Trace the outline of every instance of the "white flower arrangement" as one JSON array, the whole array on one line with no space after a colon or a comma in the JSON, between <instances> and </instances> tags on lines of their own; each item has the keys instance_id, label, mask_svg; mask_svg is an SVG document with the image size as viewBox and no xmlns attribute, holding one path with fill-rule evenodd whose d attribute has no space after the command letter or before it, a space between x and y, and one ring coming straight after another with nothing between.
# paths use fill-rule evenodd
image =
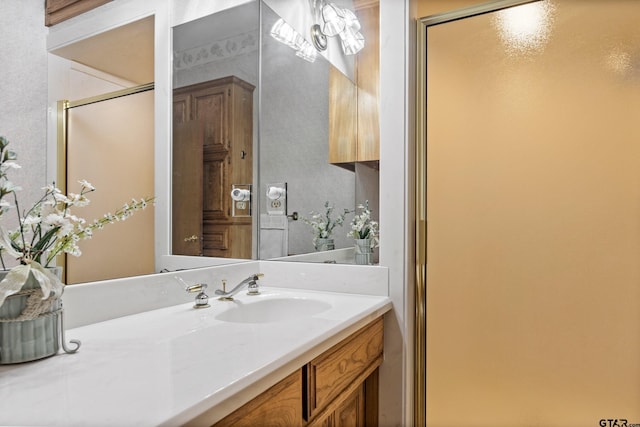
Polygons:
<instances>
[{"instance_id":1,"label":"white flower arrangement","mask_svg":"<svg viewBox=\"0 0 640 427\"><path fill-rule=\"evenodd\" d=\"M24 284L31 271L40 284L45 299L51 294L59 296L62 292L62 285L58 279L46 269L59 253L67 253L76 257L81 255L78 241L91 238L94 230L102 229L104 225L127 219L136 211L146 208L153 198L133 199L113 214L109 213L89 224L83 219L71 213L71 208L87 206L90 202L86 195L96 189L86 180L79 181L81 188L78 194L71 193L65 195L53 185L49 185L44 188L44 194L29 210L21 211L16 192L22 189L8 180L8 171L20 168L16 161L17 155L7 147L9 143L6 138L0 136L0 218L12 208L11 203L4 196L12 196L18 218L18 228L13 231L8 231L0 225L0 261L2 270L8 270L3 256L8 255L15 259L19 264L11 269L5 278L0 283L0 307L8 296L18 292Z\"/></svg>"},{"instance_id":2,"label":"white flower arrangement","mask_svg":"<svg viewBox=\"0 0 640 427\"><path fill-rule=\"evenodd\" d=\"M371 247L374 248L379 246L379 226L378 222L371 219L371 214L372 212L369 208L368 200L363 204L359 204L356 209L361 211L360 213L356 213L351 223L351 230L347 235L355 239L371 239Z\"/></svg>"},{"instance_id":3,"label":"white flower arrangement","mask_svg":"<svg viewBox=\"0 0 640 427\"><path fill-rule=\"evenodd\" d=\"M316 243L318 239L327 239L331 238L333 231L336 226L342 226L346 215L352 211L344 209L343 213L339 215L334 219L332 219L332 215L334 207L330 205L329 200L324 203L325 209L325 213L323 214L317 213L313 211L310 214L311 218L301 217L304 222L310 225L312 229L314 246L317 247Z\"/></svg>"}]
</instances>

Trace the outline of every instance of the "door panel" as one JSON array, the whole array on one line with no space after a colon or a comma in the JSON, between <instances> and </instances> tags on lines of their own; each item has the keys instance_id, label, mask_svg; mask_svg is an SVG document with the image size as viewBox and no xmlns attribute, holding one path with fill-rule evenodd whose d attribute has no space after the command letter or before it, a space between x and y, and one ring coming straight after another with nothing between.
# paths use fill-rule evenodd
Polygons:
<instances>
[{"instance_id":1,"label":"door panel","mask_svg":"<svg viewBox=\"0 0 640 427\"><path fill-rule=\"evenodd\" d=\"M202 190L203 186L202 137L202 124L197 121L193 120L185 122L174 122L173 133L172 217L172 253L176 255L186 255L199 256L203 254L203 209Z\"/></svg>"},{"instance_id":2,"label":"door panel","mask_svg":"<svg viewBox=\"0 0 640 427\"><path fill-rule=\"evenodd\" d=\"M630 52L640 52L639 1L575 1L554 1L548 28L529 42L507 41L500 23L506 14L492 13L433 26L427 29L427 417L428 426L597 426L602 418L626 418L630 424L640 422L640 216L640 80Z\"/></svg>"}]
</instances>

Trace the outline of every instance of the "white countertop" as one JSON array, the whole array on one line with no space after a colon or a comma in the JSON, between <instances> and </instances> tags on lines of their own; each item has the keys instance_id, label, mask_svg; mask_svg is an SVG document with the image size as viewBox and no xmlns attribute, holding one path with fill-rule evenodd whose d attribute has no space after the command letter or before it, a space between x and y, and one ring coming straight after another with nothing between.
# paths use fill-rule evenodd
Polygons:
<instances>
[{"instance_id":1,"label":"white countertop","mask_svg":"<svg viewBox=\"0 0 640 427\"><path fill-rule=\"evenodd\" d=\"M60 354L50 358L19 365L0 365L0 425L25 426L127 426L178 425L196 417L212 406L220 407L220 418L336 343L373 319L391 309L389 297L263 287L261 296L246 296L243 292L237 295L235 303L210 299L211 308L195 310L192 302L132 315L77 328L66 331L66 339L81 339L82 346L77 354ZM219 314L239 304L277 297L308 298L327 302L332 307L323 312L291 321L256 323L227 322L216 319Z\"/></svg>"}]
</instances>

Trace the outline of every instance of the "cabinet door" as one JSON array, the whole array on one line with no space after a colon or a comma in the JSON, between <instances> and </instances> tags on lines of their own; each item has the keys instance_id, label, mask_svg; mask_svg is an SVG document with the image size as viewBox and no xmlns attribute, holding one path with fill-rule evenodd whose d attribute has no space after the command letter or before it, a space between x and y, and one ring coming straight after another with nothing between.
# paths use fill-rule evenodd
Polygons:
<instances>
[{"instance_id":1,"label":"cabinet door","mask_svg":"<svg viewBox=\"0 0 640 427\"><path fill-rule=\"evenodd\" d=\"M204 147L203 172L203 182L202 191L204 218L205 222L216 221L225 221L229 220L231 215L230 196L231 189L229 184L228 157L225 151L219 151L213 150L209 147Z\"/></svg>"},{"instance_id":2,"label":"cabinet door","mask_svg":"<svg viewBox=\"0 0 640 427\"><path fill-rule=\"evenodd\" d=\"M355 84L350 80L340 71L330 64L329 71L329 162L333 164L347 163L356 161L357 151L357 135L356 131L357 113L357 90Z\"/></svg>"},{"instance_id":3,"label":"cabinet door","mask_svg":"<svg viewBox=\"0 0 640 427\"><path fill-rule=\"evenodd\" d=\"M184 123L191 120L191 96L188 94L174 94L173 101L173 124L175 125L180 123Z\"/></svg>"},{"instance_id":4,"label":"cabinet door","mask_svg":"<svg viewBox=\"0 0 640 427\"><path fill-rule=\"evenodd\" d=\"M252 255L252 217L232 217L231 192L233 184L251 184L253 177L253 86L235 77L231 76L184 87L174 90L173 109L173 118L174 128L187 121L198 123L201 128L200 135L200 146L189 160L184 162L201 176L199 188L200 192L200 204L201 254L206 256L227 257L249 259ZM199 160L195 158L196 153L200 156ZM195 217L189 221L199 220Z\"/></svg>"},{"instance_id":5,"label":"cabinet door","mask_svg":"<svg viewBox=\"0 0 640 427\"><path fill-rule=\"evenodd\" d=\"M362 26L362 32L366 41L365 47L355 56L355 84L334 67L330 67L329 82L329 162L352 169L354 162L379 162L379 4L377 0L354 1L355 12Z\"/></svg>"},{"instance_id":6,"label":"cabinet door","mask_svg":"<svg viewBox=\"0 0 640 427\"><path fill-rule=\"evenodd\" d=\"M314 417L335 401L337 397L354 384L361 384L382 363L383 343L383 328L382 317L356 333L335 348L310 362L308 368L310 389L308 406L310 419Z\"/></svg>"},{"instance_id":7,"label":"cabinet door","mask_svg":"<svg viewBox=\"0 0 640 427\"><path fill-rule=\"evenodd\" d=\"M172 253L178 255L190 255L197 256L202 255L203 202L201 189L203 184L202 140L202 130L197 121L187 121L182 123L174 123L173 132L172 211Z\"/></svg>"},{"instance_id":8,"label":"cabinet door","mask_svg":"<svg viewBox=\"0 0 640 427\"><path fill-rule=\"evenodd\" d=\"M365 408L363 386L360 386L337 408L333 416L333 423L332 427L363 427L365 424Z\"/></svg>"},{"instance_id":9,"label":"cabinet door","mask_svg":"<svg viewBox=\"0 0 640 427\"><path fill-rule=\"evenodd\" d=\"M230 92L228 85L223 85L206 88L196 91L192 93L192 109L193 119L201 121L204 125L203 132L203 145L205 149L210 149L220 151L228 151L228 99Z\"/></svg>"},{"instance_id":10,"label":"cabinet door","mask_svg":"<svg viewBox=\"0 0 640 427\"><path fill-rule=\"evenodd\" d=\"M216 427L298 427L303 425L302 410L302 370L298 370L251 401L215 424Z\"/></svg>"},{"instance_id":11,"label":"cabinet door","mask_svg":"<svg viewBox=\"0 0 640 427\"><path fill-rule=\"evenodd\" d=\"M356 79L358 88L357 101L357 109L358 113L357 128L358 141L357 148L357 161L363 162L368 161L376 161L380 159L379 150L379 7L377 2L355 10L362 27L362 32L366 42L365 47L357 54L356 65Z\"/></svg>"}]
</instances>

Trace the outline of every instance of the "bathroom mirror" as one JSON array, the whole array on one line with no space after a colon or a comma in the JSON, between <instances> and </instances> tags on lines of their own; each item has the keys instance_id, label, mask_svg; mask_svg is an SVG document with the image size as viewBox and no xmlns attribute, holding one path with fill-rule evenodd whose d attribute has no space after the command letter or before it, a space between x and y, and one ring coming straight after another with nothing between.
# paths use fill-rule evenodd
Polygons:
<instances>
[{"instance_id":1,"label":"bathroom mirror","mask_svg":"<svg viewBox=\"0 0 640 427\"><path fill-rule=\"evenodd\" d=\"M356 205L356 171L329 163L329 77L331 62L319 54L314 62L301 59L293 49L271 37L271 29L281 17L271 6L282 11L286 4L281 0L246 3L173 27L174 140L173 195L174 199L173 254L224 257L232 259L291 259L287 256L314 252L312 228L302 220L313 212L325 214L325 201L334 207L333 215L337 217L344 209L353 210ZM235 206L230 194L234 185L251 184L251 217L234 217L232 211ZM266 196L268 186L286 186L286 200L277 201L279 208L274 213L271 199ZM348 223L334 230L335 249L351 247L353 240L347 237ZM244 99L233 99L226 108L223 101L215 98L216 87L224 87L234 93L242 91ZM196 158L183 159L185 140L204 140L191 148ZM204 191L188 195L195 185L181 186L182 182L203 183ZM212 126L215 118L225 107L226 125ZM216 143L216 132L229 125L222 133L229 139ZM243 130L234 129L228 124L241 121ZM197 177L184 180L184 173L193 173L195 168ZM251 238L247 239L246 230L251 230ZM185 116L190 123L185 130Z\"/></svg>"},{"instance_id":2,"label":"bathroom mirror","mask_svg":"<svg viewBox=\"0 0 640 427\"><path fill-rule=\"evenodd\" d=\"M319 54L313 63L303 60L290 48L275 40L270 34L273 24L285 15L302 33L312 18L310 3L287 0L231 0L208 7L216 12L200 11L205 5L193 7L176 3L173 7L185 9L190 18L179 20L171 29L172 44L166 51L155 52L156 57L165 58L171 67L171 82L160 76L160 90L156 97L155 110L164 99L171 103L174 91L161 89L170 83L175 91L209 81L228 78L244 100L251 100L251 105L243 125L245 146L232 152L233 156L229 161L240 163L229 176L221 169L198 161L196 177L213 176L226 185L250 186L251 207L244 210L232 203L229 190L213 192L211 185L205 189L193 184L181 187L170 166L177 158L165 162L164 156L170 156L172 140L156 122L156 175L157 195L161 196L156 207L156 261L160 256L169 269L200 265L229 263L250 259L274 259L294 261L314 252L312 228L302 221L314 211L323 214L327 200L333 207L335 216L345 209L354 209L357 202L374 199L377 207L377 170L351 163L351 169L330 164L328 158L329 94L329 74L337 69L353 77L353 57L341 56L342 63ZM153 22L153 15L133 21L119 21L122 10L117 10L95 35L79 36L66 37L64 25L54 40L71 39L50 50L49 70L51 85L51 101L79 99L154 80L154 45L162 28L139 24ZM240 212L233 225L243 233L233 235L220 230L222 224L216 224L206 237L213 246L241 244L242 252L229 256L213 252L194 260L172 256L170 230L172 226L170 198L179 199L189 191L206 193L209 199L198 202L219 207L218 211L205 213L201 208L198 223ZM274 184L286 186L286 203L275 215L267 209L266 187ZM77 92L86 88L85 77L97 70L97 81L106 81L100 74L106 72L110 86L89 94ZM352 240L346 236L348 224L334 231L335 249L352 248ZM199 124L189 130L172 123L166 127L195 134L213 131ZM217 108L213 97L202 102L214 114ZM312 261L350 262L332 255ZM179 238L191 240L203 233L185 233ZM191 155L191 151L176 146L179 155ZM351 0L341 0L343 6L353 8ZM169 194L172 180L176 188L171 197L164 197ZM195 219L188 217L179 224L191 224ZM77 77L78 83L68 81L70 73ZM297 15L305 15L301 22L295 21ZM103 22L96 11L95 22ZM187 156L185 163L196 164ZM199 210L190 208L184 211L192 213ZM84 25L79 33L87 33Z\"/></svg>"}]
</instances>

